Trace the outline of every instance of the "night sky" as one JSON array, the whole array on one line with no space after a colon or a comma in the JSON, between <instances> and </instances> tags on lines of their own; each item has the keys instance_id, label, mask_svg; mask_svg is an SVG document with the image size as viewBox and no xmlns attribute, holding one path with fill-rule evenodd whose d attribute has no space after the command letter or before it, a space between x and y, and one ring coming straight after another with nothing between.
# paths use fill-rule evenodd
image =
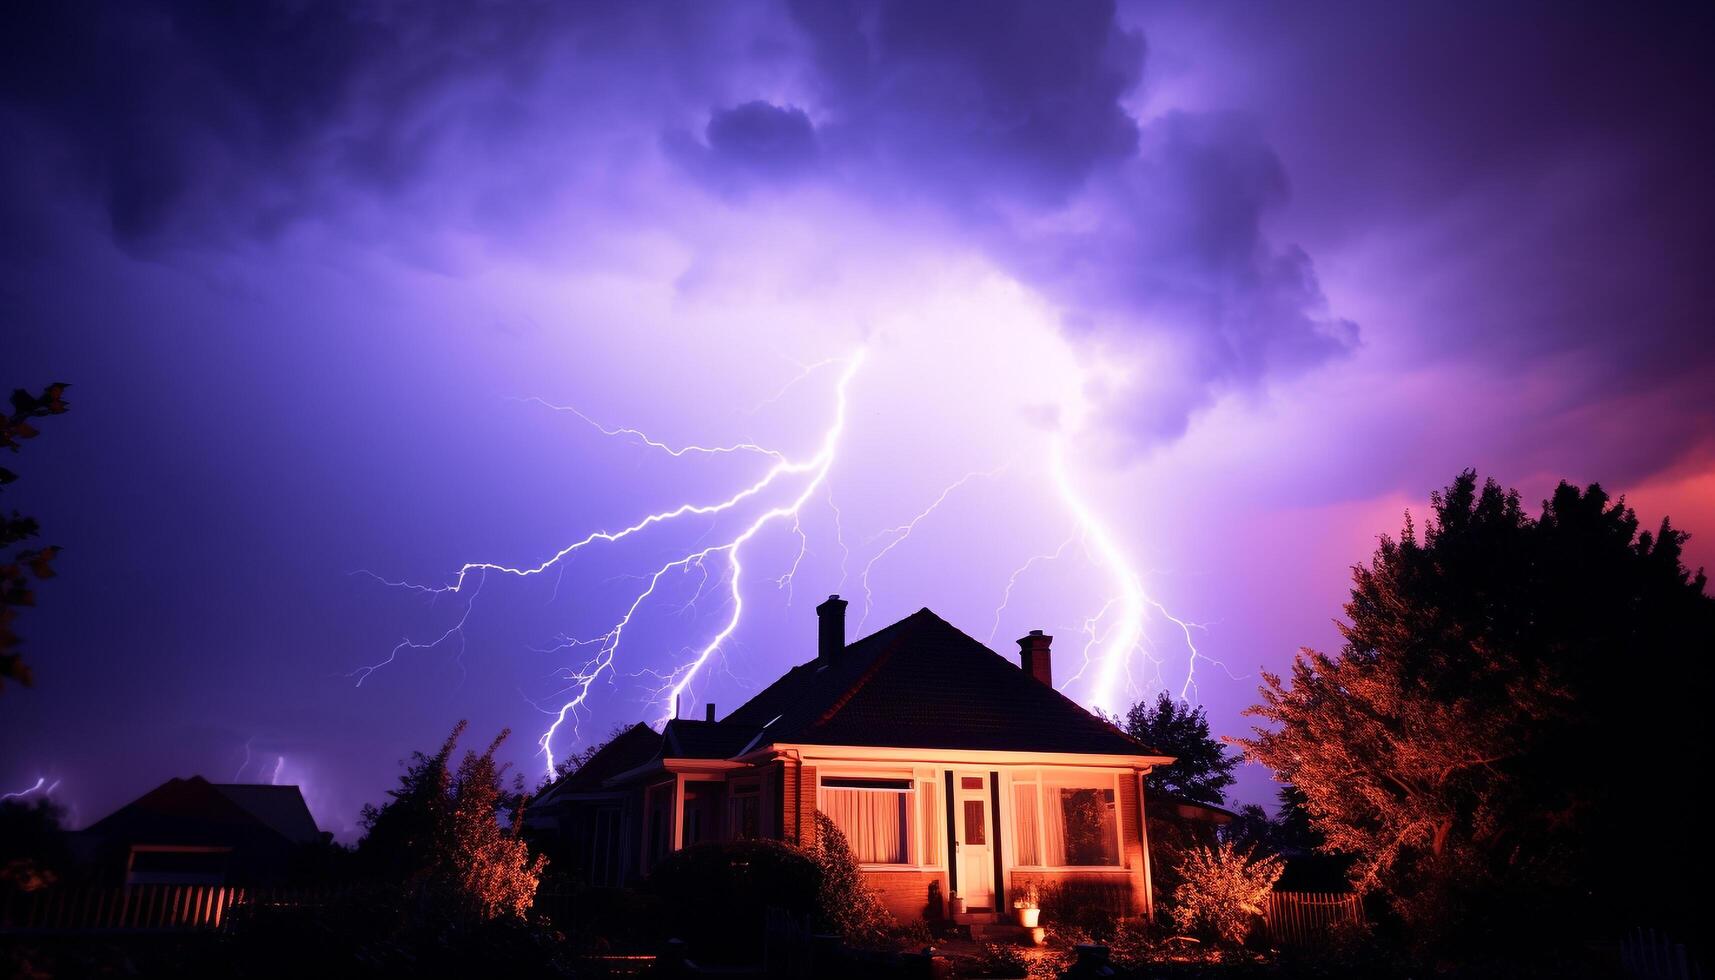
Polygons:
<instances>
[{"instance_id":1,"label":"night sky","mask_svg":"<svg viewBox=\"0 0 1715 980\"><path fill-rule=\"evenodd\" d=\"M1055 673L1073 698L1111 708L1161 688L1205 702L1217 732L1242 732L1261 669L1281 669L1300 646L1331 647L1351 565L1468 466L1540 500L1559 479L1603 482L1653 524L1666 514L1693 533L1688 564L1715 566L1715 187L1715 95L1710 6L1227 4L1111 6L1099 3L463 4L10 3L0 17L0 386L71 382L71 409L14 459L5 504L37 516L64 557L19 623L37 686L0 692L0 791L46 782L82 824L173 775L299 783L322 826L348 840L411 749L432 747L460 717L480 736L510 725L508 756L534 780L547 762L536 741L574 699L550 746L562 756L620 723L737 704L814 650L814 604L839 591L867 633L925 605L1005 654L1032 627L1055 634ZM687 504L714 506L761 481L757 494L581 548L534 576L459 570L471 562L530 569L584 537ZM667 565L743 537L736 626L730 550ZM1270 799L1268 774L1251 771L1239 799ZM615 648L600 641L653 582Z\"/></svg>"}]
</instances>

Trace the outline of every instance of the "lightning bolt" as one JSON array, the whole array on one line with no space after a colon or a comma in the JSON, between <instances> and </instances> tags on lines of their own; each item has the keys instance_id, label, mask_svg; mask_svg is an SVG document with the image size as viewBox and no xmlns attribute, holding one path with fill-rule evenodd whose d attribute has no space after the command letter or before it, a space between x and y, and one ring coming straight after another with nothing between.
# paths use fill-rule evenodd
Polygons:
<instances>
[{"instance_id":1,"label":"lightning bolt","mask_svg":"<svg viewBox=\"0 0 1715 980\"><path fill-rule=\"evenodd\" d=\"M1188 653L1185 679L1177 694L1182 702L1201 697L1197 683L1197 662L1207 659L1231 676L1225 665L1201 654L1192 631L1203 627L1177 617L1146 591L1141 574L1121 545L1075 487L1066 462L1063 437L1056 436L1051 449L1051 474L1057 493L1074 520L1078 536L1092 562L1109 574L1114 590L1097 612L1085 620L1082 627L1087 639L1080 668L1059 686L1064 689L1094 667L1089 696L1090 703L1112 713L1125 709L1125 699L1138 691L1132 667L1138 657L1152 665L1157 682L1161 682L1163 662L1151 651L1144 626L1150 611L1173 624L1181 635Z\"/></svg>"},{"instance_id":2,"label":"lightning bolt","mask_svg":"<svg viewBox=\"0 0 1715 980\"><path fill-rule=\"evenodd\" d=\"M0 794L0 801L25 798L39 792L45 797L51 795L60 784L61 780L56 779L50 785L44 777L39 777L34 784L22 790Z\"/></svg>"},{"instance_id":3,"label":"lightning bolt","mask_svg":"<svg viewBox=\"0 0 1715 980\"><path fill-rule=\"evenodd\" d=\"M696 650L692 658L664 676L651 701L666 706L661 722L670 719L673 706L736 631L743 616L744 547L769 525L790 520L793 531L803 539L799 518L805 505L827 484L846 425L849 385L864 361L863 350L849 357L835 387L835 415L813 455L801 460L751 442L722 446L673 446L633 428L603 426L577 410L541 401L545 407L571 412L606 435L627 437L672 456L754 453L774 460L760 478L724 499L705 503L688 502L651 514L619 530L598 530L566 546L534 566L513 566L489 562L465 563L448 586L434 587L391 581L369 574L386 584L438 595L463 593L474 575L475 583L461 619L437 638L426 642L403 640L382 661L353 673L359 684L406 651L432 650L456 636L462 640L475 595L488 573L527 579L559 567L575 554L598 543L617 543L659 525L684 518L720 516L762 496L777 485L799 478L800 486L787 503L768 507L729 539L676 556L655 569L606 633L590 638L563 637L556 649L595 649L583 665L560 672L559 707L544 710L553 717L538 741L550 773L554 772L556 739L570 720L575 733L577 712L584 708L596 682L613 671L627 630L670 573L695 570L704 576L691 601L701 596L708 579L707 561L723 558L728 614L725 624ZM794 566L776 582L788 583L804 553L802 544Z\"/></svg>"},{"instance_id":4,"label":"lightning bolt","mask_svg":"<svg viewBox=\"0 0 1715 980\"><path fill-rule=\"evenodd\" d=\"M717 631L684 651L685 659L664 672L644 668L625 675L655 679L648 701L663 708L658 724L671 719L681 699L723 653L744 620L745 585L753 571L746 563L746 546L772 525L781 525L799 544L786 570L771 580L790 597L794 578L810 547L803 522L806 507L819 498L832 515L844 587L852 557L830 481L847 423L850 385L865 360L861 350L841 361L804 365L805 375L833 362L845 365L833 389L833 416L811 455L801 457L751 441L714 445L669 443L633 427L606 425L575 408L536 398L526 399L551 410L571 414L607 437L626 439L670 457L748 455L769 461L761 475L723 499L682 502L614 530L597 530L553 552L533 566L476 561L462 565L447 585L427 586L368 575L389 586L415 590L433 596L465 596L459 620L427 642L404 638L380 661L351 673L358 685L405 654L434 649L456 638L463 651L464 635L475 602L489 576L528 578L563 569L574 555L591 547L622 542L655 527L694 518L716 518L758 505L763 508L737 530L712 543L701 542L667 559L640 578L617 617L599 636L562 636L542 653L580 652L582 664L557 669L558 689L535 704L550 719L537 742L550 774L555 771L555 747L568 727L573 735L598 681L617 675L627 634L643 610L661 601L666 582L693 575L695 587L679 611L689 611L717 585L726 614ZM1159 681L1162 661L1154 656L1144 624L1151 613L1177 626L1190 655L1181 699L1195 695L1199 653L1193 631L1202 627L1174 616L1149 594L1129 556L1073 483L1061 437L1055 437L1050 455L1052 482L1072 521L1072 531L1055 551L1032 556L1012 571L992 621L991 643L1019 580L1036 565L1062 558L1075 544L1112 581L1112 593L1084 623L1083 662L1061 688L1090 675L1088 701L1107 710L1120 710L1123 698L1137 690L1134 661L1153 663ZM964 486L1007 468L966 473L909 520L871 536L868 543L885 538L859 571L865 601L860 631L873 607L870 573ZM802 375L768 401L779 399ZM277 781L283 759L274 766Z\"/></svg>"}]
</instances>

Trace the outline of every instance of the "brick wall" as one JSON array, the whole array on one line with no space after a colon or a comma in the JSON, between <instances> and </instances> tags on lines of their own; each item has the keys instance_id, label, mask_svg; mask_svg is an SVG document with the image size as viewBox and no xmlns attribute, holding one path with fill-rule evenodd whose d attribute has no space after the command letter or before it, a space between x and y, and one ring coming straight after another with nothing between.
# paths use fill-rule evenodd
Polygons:
<instances>
[{"instance_id":1,"label":"brick wall","mask_svg":"<svg viewBox=\"0 0 1715 980\"><path fill-rule=\"evenodd\" d=\"M890 913L902 922L926 918L931 914L942 916L946 914L945 903L948 890L944 871L865 871L863 876L866 883ZM931 913L931 894L937 899L935 911Z\"/></svg>"}]
</instances>

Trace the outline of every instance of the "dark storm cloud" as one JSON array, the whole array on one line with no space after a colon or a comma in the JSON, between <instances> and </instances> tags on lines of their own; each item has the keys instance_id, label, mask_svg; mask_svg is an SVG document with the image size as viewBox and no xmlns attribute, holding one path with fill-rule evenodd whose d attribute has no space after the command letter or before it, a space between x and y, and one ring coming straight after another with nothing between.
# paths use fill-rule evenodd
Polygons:
<instances>
[{"instance_id":1,"label":"dark storm cloud","mask_svg":"<svg viewBox=\"0 0 1715 980\"><path fill-rule=\"evenodd\" d=\"M1060 302L1070 322L1124 356L1135 334L1168 335L1178 349L1165 370L1178 376L1121 409L1143 441L1181 433L1190 415L1224 388L1295 370L1343 352L1356 342L1356 326L1329 314L1310 259L1301 249L1272 243L1262 227L1266 213L1286 203L1288 187L1282 163L1253 127L1237 115L1174 113L1140 126L1121 104L1143 72L1144 39L1118 24L1111 3L802 4L791 7L816 52L821 139L870 192L931 197L952 207L976 237L1016 273Z\"/></svg>"},{"instance_id":2,"label":"dark storm cloud","mask_svg":"<svg viewBox=\"0 0 1715 980\"><path fill-rule=\"evenodd\" d=\"M301 221L345 222L379 210L395 239L443 222L504 242L522 241L554 200L605 201L655 146L694 183L741 202L752 192L813 182L884 214L939 214L939 219L894 223L907 241L950 236L953 249L981 251L1061 306L1067 323L1122 363L1170 349L1172 381L1118 411L1142 442L1181 432L1190 414L1222 391L1337 355L1353 342L1353 326L1329 316L1308 256L1267 236L1263 219L1288 197L1282 165L1256 131L1235 117L1176 114L1140 125L1124 104L1144 72L1145 39L1117 22L1113 4L1096 0L1053 4L1010 2L808 3L709 16L683 7L513 5L406 10L358 4L137 4L103 12L57 4L14 8L7 43L6 109L47 141L102 203L117 240L136 250L234 236L268 236ZM666 187L631 187L631 201L665 193ZM601 162L631 156L617 176Z\"/></svg>"},{"instance_id":3,"label":"dark storm cloud","mask_svg":"<svg viewBox=\"0 0 1715 980\"><path fill-rule=\"evenodd\" d=\"M1075 189L1098 163L1126 158L1136 145L1136 125L1118 101L1136 82L1142 67L1143 38L1116 25L1112 4L1097 1L1047 5L1026 2L880 3L819 3L807 0L792 4L793 17L809 37L817 70L816 92L830 113L827 139L878 168L899 172L906 180L957 201L991 195L1021 195L1030 199L1060 200Z\"/></svg>"}]
</instances>

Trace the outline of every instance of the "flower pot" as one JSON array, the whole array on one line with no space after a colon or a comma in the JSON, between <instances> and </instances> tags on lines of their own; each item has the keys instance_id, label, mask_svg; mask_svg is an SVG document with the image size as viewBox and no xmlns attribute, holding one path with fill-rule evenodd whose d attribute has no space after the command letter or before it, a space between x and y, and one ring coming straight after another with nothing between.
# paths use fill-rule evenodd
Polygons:
<instances>
[{"instance_id":1,"label":"flower pot","mask_svg":"<svg viewBox=\"0 0 1715 980\"><path fill-rule=\"evenodd\" d=\"M1030 930L1039 926L1040 908L1016 908L1019 925Z\"/></svg>"}]
</instances>

